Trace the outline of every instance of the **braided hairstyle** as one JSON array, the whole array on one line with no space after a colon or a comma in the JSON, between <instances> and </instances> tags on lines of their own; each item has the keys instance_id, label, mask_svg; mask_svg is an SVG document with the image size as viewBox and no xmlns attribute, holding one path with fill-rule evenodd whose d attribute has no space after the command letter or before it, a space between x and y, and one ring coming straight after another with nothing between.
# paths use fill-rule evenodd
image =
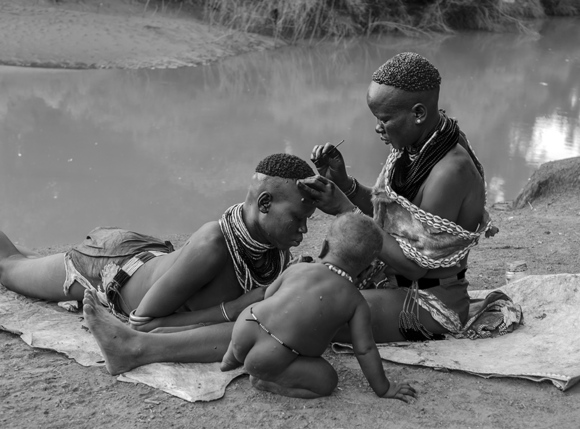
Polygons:
<instances>
[{"instance_id":1,"label":"braided hairstyle","mask_svg":"<svg viewBox=\"0 0 580 429\"><path fill-rule=\"evenodd\" d=\"M441 77L438 71L427 59L416 53L409 52L405 52L394 56L386 62L373 73L372 80L379 84L395 87L395 88L410 92L426 91L438 88L441 82Z\"/></svg>"},{"instance_id":2,"label":"braided hairstyle","mask_svg":"<svg viewBox=\"0 0 580 429\"><path fill-rule=\"evenodd\" d=\"M261 161L260 161L256 168L255 172L269 176L295 180L307 178L316 175L307 162L294 155L283 153L269 155Z\"/></svg>"}]
</instances>

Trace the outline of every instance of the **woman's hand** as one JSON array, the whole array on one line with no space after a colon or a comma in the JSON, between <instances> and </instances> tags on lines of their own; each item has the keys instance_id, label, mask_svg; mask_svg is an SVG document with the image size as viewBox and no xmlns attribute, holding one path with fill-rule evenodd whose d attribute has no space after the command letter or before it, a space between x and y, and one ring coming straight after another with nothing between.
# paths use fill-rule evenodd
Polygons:
<instances>
[{"instance_id":1,"label":"woman's hand","mask_svg":"<svg viewBox=\"0 0 580 429\"><path fill-rule=\"evenodd\" d=\"M257 287L244 294L232 301L226 302L224 303L226 311L231 320L235 321L244 309L250 305L263 300L265 292L268 287Z\"/></svg>"},{"instance_id":2,"label":"woman's hand","mask_svg":"<svg viewBox=\"0 0 580 429\"><path fill-rule=\"evenodd\" d=\"M350 201L334 182L323 176L319 175L304 179L298 180L297 185L299 189L306 197L310 199L317 208L326 213L332 215L336 215L351 211L355 208L354 204Z\"/></svg>"},{"instance_id":3,"label":"woman's hand","mask_svg":"<svg viewBox=\"0 0 580 429\"><path fill-rule=\"evenodd\" d=\"M317 145L313 147L310 158L316 167L320 175L332 181L342 189L348 189L351 183L347 173L343 157L339 150L332 143L327 143L324 145Z\"/></svg>"}]
</instances>

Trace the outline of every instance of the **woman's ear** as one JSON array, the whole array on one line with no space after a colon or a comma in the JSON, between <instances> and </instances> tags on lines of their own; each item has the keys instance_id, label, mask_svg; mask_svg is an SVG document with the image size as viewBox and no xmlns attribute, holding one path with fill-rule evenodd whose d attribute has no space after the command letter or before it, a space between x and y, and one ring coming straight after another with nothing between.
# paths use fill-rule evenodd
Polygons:
<instances>
[{"instance_id":1,"label":"woman's ear","mask_svg":"<svg viewBox=\"0 0 580 429\"><path fill-rule=\"evenodd\" d=\"M265 214L269 212L271 205L272 199L272 195L268 192L262 192L258 197L257 202L259 211Z\"/></svg>"},{"instance_id":2,"label":"woman's ear","mask_svg":"<svg viewBox=\"0 0 580 429\"><path fill-rule=\"evenodd\" d=\"M418 125L419 124L425 121L427 116L427 110L425 106L421 103L418 103L413 106L412 110L415 117L415 121Z\"/></svg>"}]
</instances>

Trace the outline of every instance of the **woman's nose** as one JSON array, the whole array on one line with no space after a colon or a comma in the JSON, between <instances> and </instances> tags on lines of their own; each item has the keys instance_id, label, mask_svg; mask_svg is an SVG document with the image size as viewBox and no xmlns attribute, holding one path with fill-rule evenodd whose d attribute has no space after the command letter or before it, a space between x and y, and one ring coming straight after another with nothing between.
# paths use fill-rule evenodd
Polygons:
<instances>
[{"instance_id":1,"label":"woman's nose","mask_svg":"<svg viewBox=\"0 0 580 429\"><path fill-rule=\"evenodd\" d=\"M308 232L307 224L305 220L300 226L298 230L300 233L305 234Z\"/></svg>"},{"instance_id":2,"label":"woman's nose","mask_svg":"<svg viewBox=\"0 0 580 429\"><path fill-rule=\"evenodd\" d=\"M384 128L380 121L377 121L377 123L375 127L375 132L379 134L383 134L384 132Z\"/></svg>"}]
</instances>

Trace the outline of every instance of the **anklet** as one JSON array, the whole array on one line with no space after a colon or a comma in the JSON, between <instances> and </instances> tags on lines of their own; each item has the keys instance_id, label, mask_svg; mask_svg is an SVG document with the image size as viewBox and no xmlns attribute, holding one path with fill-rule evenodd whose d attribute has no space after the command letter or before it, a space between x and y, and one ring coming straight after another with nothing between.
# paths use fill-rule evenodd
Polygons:
<instances>
[{"instance_id":1,"label":"anklet","mask_svg":"<svg viewBox=\"0 0 580 429\"><path fill-rule=\"evenodd\" d=\"M231 322L233 321L229 316L226 311L225 306L225 302L222 302L220 305L220 310L221 308L222 315L227 322Z\"/></svg>"},{"instance_id":2,"label":"anklet","mask_svg":"<svg viewBox=\"0 0 580 429\"><path fill-rule=\"evenodd\" d=\"M135 315L136 309L130 312L129 319L130 324L137 326L141 326L150 322L155 318L153 317L143 316L139 316Z\"/></svg>"}]
</instances>

